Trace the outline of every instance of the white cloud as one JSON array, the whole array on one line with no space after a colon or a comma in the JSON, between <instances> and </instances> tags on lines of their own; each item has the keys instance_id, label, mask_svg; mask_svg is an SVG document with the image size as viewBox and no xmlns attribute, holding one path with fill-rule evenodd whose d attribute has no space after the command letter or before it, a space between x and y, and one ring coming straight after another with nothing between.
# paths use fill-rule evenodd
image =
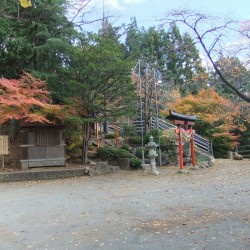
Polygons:
<instances>
[{"instance_id":1,"label":"white cloud","mask_svg":"<svg viewBox=\"0 0 250 250\"><path fill-rule=\"evenodd\" d=\"M122 10L124 10L124 7L120 4L118 0L105 0L104 4L105 4L106 7L111 7L115 9Z\"/></svg>"},{"instance_id":2,"label":"white cloud","mask_svg":"<svg viewBox=\"0 0 250 250\"><path fill-rule=\"evenodd\" d=\"M122 1L128 4L141 4L147 1L145 0L124 0Z\"/></svg>"},{"instance_id":3,"label":"white cloud","mask_svg":"<svg viewBox=\"0 0 250 250\"><path fill-rule=\"evenodd\" d=\"M148 0L104 0L104 2L105 6L113 8L119 10L123 10L125 9L124 4L141 4L146 2Z\"/></svg>"},{"instance_id":4,"label":"white cloud","mask_svg":"<svg viewBox=\"0 0 250 250\"><path fill-rule=\"evenodd\" d=\"M92 0L88 6L96 7L98 8L102 8L104 2L104 7L108 9L111 9L120 11L124 11L125 9L125 5L128 4L141 4L146 2L148 0ZM72 2L75 0L71 0Z\"/></svg>"}]
</instances>

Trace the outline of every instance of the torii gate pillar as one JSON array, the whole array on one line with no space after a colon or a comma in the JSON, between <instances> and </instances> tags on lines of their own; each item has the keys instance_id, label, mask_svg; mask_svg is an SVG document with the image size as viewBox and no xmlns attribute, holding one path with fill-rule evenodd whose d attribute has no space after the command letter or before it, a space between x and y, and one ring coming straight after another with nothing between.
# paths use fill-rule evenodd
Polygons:
<instances>
[{"instance_id":1,"label":"torii gate pillar","mask_svg":"<svg viewBox=\"0 0 250 250\"><path fill-rule=\"evenodd\" d=\"M191 151L192 165L193 169L196 169L195 149L194 146L194 136L195 130L193 130L193 126L195 125L195 120L197 120L196 116L190 116L179 114L170 110L170 115L166 118L173 120L174 124L178 125L177 126L176 132L178 135L178 139L179 159L179 166L180 170L178 171L181 173L187 173L187 170L184 169L183 152L182 142L182 138L181 137L182 133L186 133L190 135L190 147ZM184 129L181 128L181 125L183 125Z\"/></svg>"}]
</instances>

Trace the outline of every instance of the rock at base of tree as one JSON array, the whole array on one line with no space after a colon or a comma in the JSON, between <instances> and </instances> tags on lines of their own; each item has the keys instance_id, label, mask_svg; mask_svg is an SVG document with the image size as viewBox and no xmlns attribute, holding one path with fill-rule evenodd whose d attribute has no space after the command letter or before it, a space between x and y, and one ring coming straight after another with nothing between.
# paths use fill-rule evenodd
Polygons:
<instances>
[{"instance_id":1,"label":"rock at base of tree","mask_svg":"<svg viewBox=\"0 0 250 250\"><path fill-rule=\"evenodd\" d=\"M243 156L237 153L238 152L233 152L233 160L243 160Z\"/></svg>"},{"instance_id":2,"label":"rock at base of tree","mask_svg":"<svg viewBox=\"0 0 250 250\"><path fill-rule=\"evenodd\" d=\"M209 167L213 167L214 166L215 158L213 157L209 157L208 161L208 165Z\"/></svg>"},{"instance_id":3,"label":"rock at base of tree","mask_svg":"<svg viewBox=\"0 0 250 250\"><path fill-rule=\"evenodd\" d=\"M87 166L85 167L84 168L84 174L89 174L90 169L91 168Z\"/></svg>"}]
</instances>

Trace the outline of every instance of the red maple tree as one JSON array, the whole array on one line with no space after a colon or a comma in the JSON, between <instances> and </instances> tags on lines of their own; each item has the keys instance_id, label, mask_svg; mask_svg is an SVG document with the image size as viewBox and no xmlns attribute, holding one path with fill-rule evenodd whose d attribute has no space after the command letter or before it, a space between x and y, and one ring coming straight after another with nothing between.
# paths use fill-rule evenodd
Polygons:
<instances>
[{"instance_id":1,"label":"red maple tree","mask_svg":"<svg viewBox=\"0 0 250 250\"><path fill-rule=\"evenodd\" d=\"M0 78L0 123L2 124L7 121L11 119L16 119L18 120L23 119L30 122L42 122L40 123L50 122L47 117L49 113L55 116L59 115L61 109L60 106L51 104L50 94L48 91L46 82L40 80L34 77L30 74L24 71L20 79L12 79Z\"/></svg>"}]
</instances>

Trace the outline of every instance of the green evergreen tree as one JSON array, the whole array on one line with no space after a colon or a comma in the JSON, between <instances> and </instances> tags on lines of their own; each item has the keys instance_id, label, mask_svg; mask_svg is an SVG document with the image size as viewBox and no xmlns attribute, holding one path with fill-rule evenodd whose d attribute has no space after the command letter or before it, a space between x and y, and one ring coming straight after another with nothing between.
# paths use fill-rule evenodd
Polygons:
<instances>
[{"instance_id":1,"label":"green evergreen tree","mask_svg":"<svg viewBox=\"0 0 250 250\"><path fill-rule=\"evenodd\" d=\"M174 23L170 26L168 31L151 27L146 30L143 28L139 30L136 24L136 20L133 20L128 30L125 44L129 54L129 57L136 61L140 59L141 63L142 73L147 72L151 69L157 69L161 74L162 79L168 89L176 88L179 89L183 96L191 92L196 92L203 87L205 83L195 80L196 76L200 74L204 74L205 70L202 66L198 50L195 46L189 34L185 33L184 35L181 34L179 29Z\"/></svg>"},{"instance_id":2,"label":"green evergreen tree","mask_svg":"<svg viewBox=\"0 0 250 250\"><path fill-rule=\"evenodd\" d=\"M18 77L21 69L32 72L36 75L48 80L48 76L57 74L58 70L63 67L66 62L65 53L71 41L71 34L74 32L72 24L68 20L66 16L66 8L65 6L66 0L56 0L52 1L44 0L33 0L31 8L23 8L19 5L19 1L13 0L3 0L1 3L0 30L1 37L0 44L0 62L1 66L0 70L0 74L8 78Z\"/></svg>"},{"instance_id":3,"label":"green evergreen tree","mask_svg":"<svg viewBox=\"0 0 250 250\"><path fill-rule=\"evenodd\" d=\"M141 36L142 35L140 30L138 28L137 23L135 18L133 18L131 24L130 23L126 34L125 45L128 53L128 57L136 63L138 59L140 59L142 55L141 50L142 41Z\"/></svg>"},{"instance_id":4,"label":"green evergreen tree","mask_svg":"<svg viewBox=\"0 0 250 250\"><path fill-rule=\"evenodd\" d=\"M217 61L216 64L217 66L225 77L231 80L236 88L243 92L248 93L250 92L250 71L246 68L244 64L239 58L235 57L227 57L222 55ZM215 70L210 70L211 83L216 89L220 94L234 101L241 101L241 98L236 98L232 90L223 82L221 80L218 75L213 71Z\"/></svg>"},{"instance_id":5,"label":"green evergreen tree","mask_svg":"<svg viewBox=\"0 0 250 250\"><path fill-rule=\"evenodd\" d=\"M71 49L69 64L63 77L65 82L65 93L63 93L64 99L68 107L70 115L69 119L77 123L81 126L83 141L82 145L83 159L83 163L87 162L88 143L91 124L96 121L108 119L110 121L116 121L121 116L133 112L134 100L134 86L131 82L130 74L131 64L125 57L123 47L116 38L101 34L98 35L90 34L86 37L81 37L76 46Z\"/></svg>"},{"instance_id":6,"label":"green evergreen tree","mask_svg":"<svg viewBox=\"0 0 250 250\"><path fill-rule=\"evenodd\" d=\"M205 88L207 84L206 79L206 78L202 81L200 82L196 80L201 75L206 74L206 72L202 64L198 49L195 46L193 40L188 33L184 33L183 37L182 38L182 44L181 48L182 54L182 58L183 62L182 65L183 83L181 87L181 93L184 95L188 95L186 94L192 93L197 94L200 89Z\"/></svg>"}]
</instances>

